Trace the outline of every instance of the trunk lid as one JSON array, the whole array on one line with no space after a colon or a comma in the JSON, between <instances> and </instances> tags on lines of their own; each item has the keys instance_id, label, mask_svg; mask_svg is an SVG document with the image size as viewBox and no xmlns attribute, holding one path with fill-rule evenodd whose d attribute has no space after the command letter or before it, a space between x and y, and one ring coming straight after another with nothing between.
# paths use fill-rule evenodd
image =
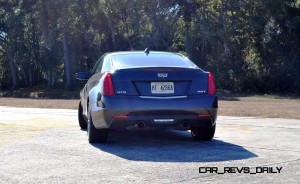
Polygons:
<instances>
[{"instance_id":1,"label":"trunk lid","mask_svg":"<svg viewBox=\"0 0 300 184\"><path fill-rule=\"evenodd\" d=\"M208 85L208 74L200 69L188 68L132 68L116 70L112 75L114 88L115 88L115 94L118 95L148 96L156 96L160 97L171 96L184 96L202 94L206 94Z\"/></svg>"}]
</instances>

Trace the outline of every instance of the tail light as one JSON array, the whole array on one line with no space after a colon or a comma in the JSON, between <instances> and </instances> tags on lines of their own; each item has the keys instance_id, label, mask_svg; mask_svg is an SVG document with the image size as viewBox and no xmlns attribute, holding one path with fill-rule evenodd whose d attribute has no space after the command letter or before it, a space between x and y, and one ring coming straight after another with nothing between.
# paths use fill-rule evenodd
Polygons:
<instances>
[{"instance_id":1,"label":"tail light","mask_svg":"<svg viewBox=\"0 0 300 184\"><path fill-rule=\"evenodd\" d=\"M114 89L112 80L112 76L111 73L107 73L104 77L103 84L103 95L106 96L114 96Z\"/></svg>"},{"instance_id":2,"label":"tail light","mask_svg":"<svg viewBox=\"0 0 300 184\"><path fill-rule=\"evenodd\" d=\"M216 94L216 89L215 80L212 74L209 72L208 75L208 94Z\"/></svg>"}]
</instances>

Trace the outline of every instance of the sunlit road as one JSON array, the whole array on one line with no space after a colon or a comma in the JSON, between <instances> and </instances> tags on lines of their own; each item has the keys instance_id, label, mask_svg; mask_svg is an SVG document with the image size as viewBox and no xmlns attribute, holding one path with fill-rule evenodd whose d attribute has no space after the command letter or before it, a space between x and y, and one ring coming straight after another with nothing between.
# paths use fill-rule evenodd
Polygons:
<instances>
[{"instance_id":1,"label":"sunlit road","mask_svg":"<svg viewBox=\"0 0 300 184\"><path fill-rule=\"evenodd\" d=\"M189 132L173 131L138 130L128 131L114 131L110 134L108 143L90 145L87 140L86 132L79 129L77 122L77 112L73 110L47 109L39 109L0 107L0 183L130 183L299 183L300 179L300 120L284 119L262 119L246 117L218 116L216 136L212 142L198 142L191 139ZM282 167L281 173L259 173L255 174L245 173L199 173L199 167L217 167L221 171L229 167L237 167L241 169L248 167L253 171L260 167L268 167L272 169Z\"/></svg>"}]
</instances>

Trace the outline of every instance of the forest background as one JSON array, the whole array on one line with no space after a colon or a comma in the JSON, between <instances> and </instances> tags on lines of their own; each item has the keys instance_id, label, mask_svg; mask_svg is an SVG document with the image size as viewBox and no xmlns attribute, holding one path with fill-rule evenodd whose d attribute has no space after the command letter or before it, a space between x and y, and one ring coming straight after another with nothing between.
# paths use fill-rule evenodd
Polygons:
<instances>
[{"instance_id":1,"label":"forest background","mask_svg":"<svg viewBox=\"0 0 300 184\"><path fill-rule=\"evenodd\" d=\"M30 89L36 86L68 90L78 89L81 84L73 78L73 73L80 71L87 71L91 69L99 57L106 52L136 50L143 50L147 47L153 50L179 52L187 56L200 67L214 73L219 91L228 91L238 93L300 94L300 0L153 0L0 0L0 90L16 90L22 88Z\"/></svg>"}]
</instances>

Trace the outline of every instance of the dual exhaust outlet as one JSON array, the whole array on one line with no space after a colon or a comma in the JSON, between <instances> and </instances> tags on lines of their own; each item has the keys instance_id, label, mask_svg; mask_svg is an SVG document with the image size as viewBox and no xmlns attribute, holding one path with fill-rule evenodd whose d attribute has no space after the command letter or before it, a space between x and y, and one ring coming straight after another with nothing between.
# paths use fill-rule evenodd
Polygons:
<instances>
[{"instance_id":1,"label":"dual exhaust outlet","mask_svg":"<svg viewBox=\"0 0 300 184\"><path fill-rule=\"evenodd\" d=\"M144 121L138 121L135 125L135 127L142 128L144 128L146 125ZM181 124L181 126L186 128L187 126L188 128L189 124L187 120L184 120ZM160 124L163 125L163 123Z\"/></svg>"}]
</instances>

